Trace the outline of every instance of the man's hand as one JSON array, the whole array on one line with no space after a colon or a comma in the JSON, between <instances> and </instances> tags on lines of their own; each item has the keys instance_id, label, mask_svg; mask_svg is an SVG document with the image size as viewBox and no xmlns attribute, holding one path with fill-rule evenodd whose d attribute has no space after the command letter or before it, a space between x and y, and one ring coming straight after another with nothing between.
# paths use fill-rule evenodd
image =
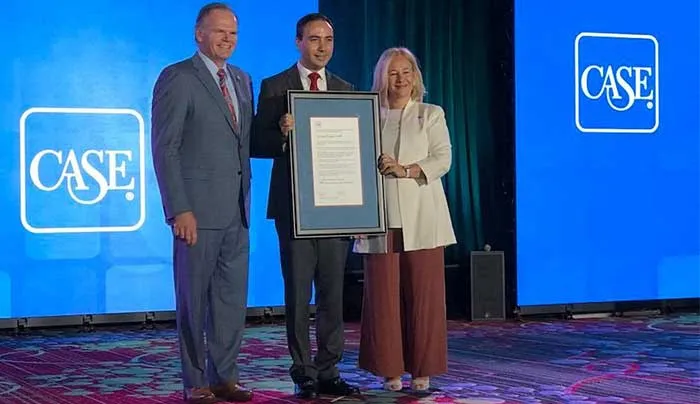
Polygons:
<instances>
[{"instance_id":1,"label":"man's hand","mask_svg":"<svg viewBox=\"0 0 700 404\"><path fill-rule=\"evenodd\" d=\"M186 242L188 246L192 246L196 244L197 240L197 226L195 217L192 212L185 212L176 216L172 226L174 235Z\"/></svg>"},{"instance_id":2,"label":"man's hand","mask_svg":"<svg viewBox=\"0 0 700 404\"><path fill-rule=\"evenodd\" d=\"M289 133L293 128L294 124L294 122L293 118L291 114L284 114L280 119L279 123L280 129L285 139L288 137Z\"/></svg>"},{"instance_id":3,"label":"man's hand","mask_svg":"<svg viewBox=\"0 0 700 404\"><path fill-rule=\"evenodd\" d=\"M406 177L407 172L405 168L399 164L395 159L388 155L382 154L379 159L378 163L378 167L382 175L391 175L397 178L401 178Z\"/></svg>"}]
</instances>

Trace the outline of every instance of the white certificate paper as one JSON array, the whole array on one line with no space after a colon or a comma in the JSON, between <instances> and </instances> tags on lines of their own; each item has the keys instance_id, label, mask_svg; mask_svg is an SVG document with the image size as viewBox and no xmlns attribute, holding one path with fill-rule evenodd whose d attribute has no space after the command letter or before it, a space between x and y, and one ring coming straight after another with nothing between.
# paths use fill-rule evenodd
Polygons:
<instances>
[{"instance_id":1,"label":"white certificate paper","mask_svg":"<svg viewBox=\"0 0 700 404\"><path fill-rule=\"evenodd\" d=\"M359 117L310 117L310 123L314 193L314 204L319 207L328 206L350 206L363 204L361 161L360 156L360 144Z\"/></svg>"}]
</instances>

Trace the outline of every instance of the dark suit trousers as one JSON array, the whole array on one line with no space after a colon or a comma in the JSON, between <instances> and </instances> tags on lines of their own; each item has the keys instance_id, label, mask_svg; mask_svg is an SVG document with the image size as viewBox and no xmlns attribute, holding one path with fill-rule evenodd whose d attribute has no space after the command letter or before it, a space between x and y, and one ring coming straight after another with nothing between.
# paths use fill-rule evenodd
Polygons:
<instances>
[{"instance_id":1,"label":"dark suit trousers","mask_svg":"<svg viewBox=\"0 0 700 404\"><path fill-rule=\"evenodd\" d=\"M342 358L344 345L343 306L343 292L344 274L349 245L349 241L344 239L292 239L288 221L277 220L276 225L280 246L281 264L285 287L286 326L288 345L293 364L289 370L294 383L299 383L308 378L315 380L327 380L339 376L337 365ZM310 303L313 284L315 287L317 356L311 360L309 327L310 325Z\"/></svg>"},{"instance_id":2,"label":"dark suit trousers","mask_svg":"<svg viewBox=\"0 0 700 404\"><path fill-rule=\"evenodd\" d=\"M184 388L202 387L232 381L237 383L239 375L236 361L239 353L245 325L248 285L249 234L247 229L242 226L240 217L236 217L228 227L223 229L198 229L198 242L190 248L183 241L175 240L175 279L178 328L182 366Z\"/></svg>"}]
</instances>

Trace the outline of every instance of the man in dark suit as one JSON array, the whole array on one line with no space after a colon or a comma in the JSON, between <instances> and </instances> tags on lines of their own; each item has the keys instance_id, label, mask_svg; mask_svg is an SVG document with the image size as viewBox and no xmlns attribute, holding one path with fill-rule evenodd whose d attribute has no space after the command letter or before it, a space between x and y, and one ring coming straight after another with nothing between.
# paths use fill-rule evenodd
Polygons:
<instances>
[{"instance_id":1,"label":"man in dark suit","mask_svg":"<svg viewBox=\"0 0 700 404\"><path fill-rule=\"evenodd\" d=\"M288 69L262 81L255 121L255 134L251 141L251 153L253 157L274 158L268 205L268 218L274 219L279 241L282 271L285 285L285 302L288 345L293 364L290 370L297 397L311 399L320 394L339 396L355 394L358 390L340 378L337 366L342 357L344 346L343 311L343 293L344 271L349 245L348 239L296 239L292 237L290 164L287 143L288 134L293 124L293 118L288 114L287 93L288 89L314 91L335 90L353 90L353 86L327 71L325 67L333 54L333 29L329 18L317 13L305 16L298 21L296 29L296 43L300 53L300 60ZM315 360L311 360L309 329L310 304L312 284L316 286L316 334L318 351Z\"/></svg>"},{"instance_id":2,"label":"man in dark suit","mask_svg":"<svg viewBox=\"0 0 700 404\"><path fill-rule=\"evenodd\" d=\"M248 282L250 167L249 146L253 115L253 100L251 78L246 72L226 62L237 45L238 20L232 10L222 3L212 3L201 9L196 21L195 38L199 48L195 56L164 68L155 84L152 108L152 147L154 164L166 218L174 233L174 262L177 320L185 399L189 403L213 403L225 401L250 401L253 393L238 384L239 375L236 363L245 326Z\"/></svg>"}]
</instances>

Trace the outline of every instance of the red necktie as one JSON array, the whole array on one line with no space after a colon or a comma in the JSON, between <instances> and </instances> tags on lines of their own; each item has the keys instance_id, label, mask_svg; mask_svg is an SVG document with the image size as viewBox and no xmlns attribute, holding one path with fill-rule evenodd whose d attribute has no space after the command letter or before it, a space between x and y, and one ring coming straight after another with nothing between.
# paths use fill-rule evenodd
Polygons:
<instances>
[{"instance_id":1,"label":"red necktie","mask_svg":"<svg viewBox=\"0 0 700 404\"><path fill-rule=\"evenodd\" d=\"M313 72L308 75L308 77L310 80L310 90L313 91L319 91L318 84L318 79L320 78L320 74L316 72Z\"/></svg>"},{"instance_id":2,"label":"red necktie","mask_svg":"<svg viewBox=\"0 0 700 404\"><path fill-rule=\"evenodd\" d=\"M219 80L219 85L227 104L231 114L234 126L238 125L237 124L237 118L235 112L234 106L226 84L226 74L224 69L219 69L217 73Z\"/></svg>"}]
</instances>

